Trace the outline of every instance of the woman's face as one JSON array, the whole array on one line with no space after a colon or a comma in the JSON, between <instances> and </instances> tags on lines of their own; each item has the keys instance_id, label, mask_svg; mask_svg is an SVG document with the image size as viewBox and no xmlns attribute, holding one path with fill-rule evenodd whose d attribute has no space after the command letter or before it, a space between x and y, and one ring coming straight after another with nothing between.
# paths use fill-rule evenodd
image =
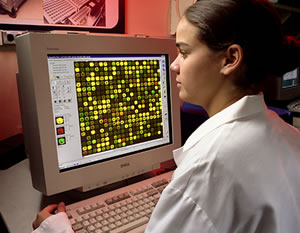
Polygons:
<instances>
[{"instance_id":1,"label":"woman's face","mask_svg":"<svg viewBox=\"0 0 300 233\"><path fill-rule=\"evenodd\" d=\"M215 96L222 85L222 77L220 73L221 65L221 57L211 50L202 42L197 39L197 28L190 23L183 17L178 25L176 35L176 42L179 52L177 57L171 65L171 69L177 73L176 79L179 90L179 95L182 100L185 101L203 106L205 109L209 108Z\"/></svg>"}]
</instances>

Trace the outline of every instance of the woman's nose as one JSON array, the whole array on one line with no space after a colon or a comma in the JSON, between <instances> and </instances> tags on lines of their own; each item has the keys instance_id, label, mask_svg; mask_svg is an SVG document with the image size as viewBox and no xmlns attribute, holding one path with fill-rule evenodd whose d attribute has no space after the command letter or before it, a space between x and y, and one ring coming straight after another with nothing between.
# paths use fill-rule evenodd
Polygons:
<instances>
[{"instance_id":1,"label":"woman's nose","mask_svg":"<svg viewBox=\"0 0 300 233\"><path fill-rule=\"evenodd\" d=\"M180 67L178 63L178 55L176 58L172 63L170 67L170 69L178 74L180 73Z\"/></svg>"}]
</instances>

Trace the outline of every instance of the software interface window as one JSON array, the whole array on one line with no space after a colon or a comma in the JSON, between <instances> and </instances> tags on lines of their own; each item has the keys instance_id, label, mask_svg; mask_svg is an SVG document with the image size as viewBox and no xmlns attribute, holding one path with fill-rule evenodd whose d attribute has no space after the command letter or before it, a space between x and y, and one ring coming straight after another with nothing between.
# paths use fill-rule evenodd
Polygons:
<instances>
[{"instance_id":1,"label":"software interface window","mask_svg":"<svg viewBox=\"0 0 300 233\"><path fill-rule=\"evenodd\" d=\"M48 55L48 61L50 82L56 131L59 166L61 171L96 161L101 161L124 155L135 151L170 143L169 120L168 112L166 63L167 55L111 55L107 56L57 55Z\"/></svg>"}]
</instances>

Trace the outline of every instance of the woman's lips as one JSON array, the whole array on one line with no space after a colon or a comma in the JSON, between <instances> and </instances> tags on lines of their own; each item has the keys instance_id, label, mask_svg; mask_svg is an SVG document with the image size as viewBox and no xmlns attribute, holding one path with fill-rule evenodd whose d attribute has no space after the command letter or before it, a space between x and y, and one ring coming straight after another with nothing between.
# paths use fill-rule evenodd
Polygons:
<instances>
[{"instance_id":1,"label":"woman's lips","mask_svg":"<svg viewBox=\"0 0 300 233\"><path fill-rule=\"evenodd\" d=\"M177 87L180 88L181 86L181 82L180 82L176 80L177 84Z\"/></svg>"}]
</instances>

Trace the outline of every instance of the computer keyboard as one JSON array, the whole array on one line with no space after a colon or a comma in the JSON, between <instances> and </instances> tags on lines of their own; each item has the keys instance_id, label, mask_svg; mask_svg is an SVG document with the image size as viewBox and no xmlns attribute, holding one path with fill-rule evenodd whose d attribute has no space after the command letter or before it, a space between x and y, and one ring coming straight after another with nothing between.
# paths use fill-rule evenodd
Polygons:
<instances>
[{"instance_id":1,"label":"computer keyboard","mask_svg":"<svg viewBox=\"0 0 300 233\"><path fill-rule=\"evenodd\" d=\"M96 233L122 233L126 232L135 233L142 233L145 229L154 208L163 190L170 181L173 172L171 171L130 185L112 191L107 193L72 204L67 206L67 213L72 225L74 232L79 233L87 233L91 232Z\"/></svg>"}]
</instances>

